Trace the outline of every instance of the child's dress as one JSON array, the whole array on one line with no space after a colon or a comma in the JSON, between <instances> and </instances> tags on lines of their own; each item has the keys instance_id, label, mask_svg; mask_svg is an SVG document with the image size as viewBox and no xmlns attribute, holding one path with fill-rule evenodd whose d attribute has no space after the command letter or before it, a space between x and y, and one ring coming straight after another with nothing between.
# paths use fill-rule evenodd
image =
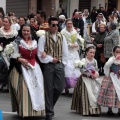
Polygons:
<instances>
[{"instance_id":1,"label":"child's dress","mask_svg":"<svg viewBox=\"0 0 120 120\"><path fill-rule=\"evenodd\" d=\"M99 91L100 86L100 82L99 84L98 80L94 79L90 76L89 75L89 71L88 73L86 72L81 71L82 74L80 78L77 82L76 87L75 86L73 95L72 102L71 110L76 110L76 112L81 114L84 115L96 115L100 114L100 108L97 104L97 99ZM84 58L80 61L84 62L86 67L87 67L88 64L91 64L97 71L98 66L97 68L97 62L94 58L92 61L90 61L86 58Z\"/></svg>"},{"instance_id":2,"label":"child's dress","mask_svg":"<svg viewBox=\"0 0 120 120\"><path fill-rule=\"evenodd\" d=\"M111 107L120 108L120 60L116 60L115 57L111 57L106 63L104 67L104 71L105 75L104 79L103 79L100 91L98 98L98 103L100 106Z\"/></svg>"}]
</instances>

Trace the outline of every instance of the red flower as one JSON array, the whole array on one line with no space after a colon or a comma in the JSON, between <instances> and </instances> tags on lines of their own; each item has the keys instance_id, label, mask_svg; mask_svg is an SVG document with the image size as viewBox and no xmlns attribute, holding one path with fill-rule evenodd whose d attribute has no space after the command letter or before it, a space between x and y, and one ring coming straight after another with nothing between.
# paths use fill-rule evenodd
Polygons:
<instances>
[{"instance_id":1,"label":"red flower","mask_svg":"<svg viewBox=\"0 0 120 120\"><path fill-rule=\"evenodd\" d=\"M90 71L92 72L90 73L95 74L95 71L93 70Z\"/></svg>"}]
</instances>

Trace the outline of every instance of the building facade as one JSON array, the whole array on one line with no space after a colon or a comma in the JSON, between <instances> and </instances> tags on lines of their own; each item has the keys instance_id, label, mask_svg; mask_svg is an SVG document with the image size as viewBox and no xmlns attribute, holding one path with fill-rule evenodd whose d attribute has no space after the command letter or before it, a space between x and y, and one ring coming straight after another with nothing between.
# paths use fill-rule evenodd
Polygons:
<instances>
[{"instance_id":1,"label":"building facade","mask_svg":"<svg viewBox=\"0 0 120 120\"><path fill-rule=\"evenodd\" d=\"M6 13L7 13L11 11L15 13L17 17L18 16L26 16L31 13L37 14L37 10L44 10L46 12L47 16L53 15L55 16L60 4L62 4L68 16L68 17L72 17L72 12L73 14L74 9L78 9L80 11L84 9L88 9L90 10L94 7L98 8L97 9L101 6L105 8L106 9L113 9L115 6L120 12L120 0L0 0L0 7L3 7L5 12Z\"/></svg>"},{"instance_id":2,"label":"building facade","mask_svg":"<svg viewBox=\"0 0 120 120\"><path fill-rule=\"evenodd\" d=\"M6 13L6 0L0 0L0 7L2 7L3 8L5 13Z\"/></svg>"}]
</instances>

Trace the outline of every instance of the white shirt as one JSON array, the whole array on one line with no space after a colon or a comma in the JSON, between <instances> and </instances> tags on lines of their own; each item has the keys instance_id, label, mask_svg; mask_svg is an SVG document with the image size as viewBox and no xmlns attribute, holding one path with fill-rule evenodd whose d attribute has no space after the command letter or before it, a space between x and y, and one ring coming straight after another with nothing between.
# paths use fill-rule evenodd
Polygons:
<instances>
[{"instance_id":1,"label":"white shirt","mask_svg":"<svg viewBox=\"0 0 120 120\"><path fill-rule=\"evenodd\" d=\"M42 35L39 39L38 44L38 48L37 55L39 59L42 63L48 63L53 61L53 57L49 55L45 55L47 56L44 58L41 57L42 53L43 51L44 53L45 42L46 44L46 39L45 35ZM68 56L68 48L66 40L66 39L63 35L62 48L62 62L65 66L67 64ZM56 34L54 34L52 35L55 42L57 42L56 38Z\"/></svg>"}]
</instances>

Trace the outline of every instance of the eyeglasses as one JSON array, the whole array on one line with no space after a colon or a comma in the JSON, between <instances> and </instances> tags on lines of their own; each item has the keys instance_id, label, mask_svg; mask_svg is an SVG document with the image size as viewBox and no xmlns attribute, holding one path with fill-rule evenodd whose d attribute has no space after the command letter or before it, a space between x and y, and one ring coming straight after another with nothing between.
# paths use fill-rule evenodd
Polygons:
<instances>
[{"instance_id":1,"label":"eyeglasses","mask_svg":"<svg viewBox=\"0 0 120 120\"><path fill-rule=\"evenodd\" d=\"M50 26L54 27L58 27L58 24L53 24Z\"/></svg>"}]
</instances>

